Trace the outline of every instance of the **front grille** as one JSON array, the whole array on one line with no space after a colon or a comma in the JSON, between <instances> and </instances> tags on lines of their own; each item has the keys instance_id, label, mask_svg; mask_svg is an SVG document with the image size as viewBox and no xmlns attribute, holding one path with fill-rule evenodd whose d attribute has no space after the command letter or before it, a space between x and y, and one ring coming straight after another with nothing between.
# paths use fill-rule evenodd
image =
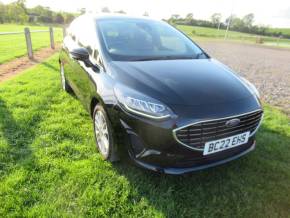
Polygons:
<instances>
[{"instance_id":1,"label":"front grille","mask_svg":"<svg viewBox=\"0 0 290 218\"><path fill-rule=\"evenodd\" d=\"M238 116L207 121L198 122L198 123L187 126L183 128L180 128L174 131L175 136L178 142L188 147L192 148L196 150L203 150L206 142L215 140L231 136L245 132L250 131L250 135L254 133L258 127L262 117L263 112L261 110L249 113ZM226 122L235 118L240 119L240 123L237 126L229 127L226 126Z\"/></svg>"}]
</instances>

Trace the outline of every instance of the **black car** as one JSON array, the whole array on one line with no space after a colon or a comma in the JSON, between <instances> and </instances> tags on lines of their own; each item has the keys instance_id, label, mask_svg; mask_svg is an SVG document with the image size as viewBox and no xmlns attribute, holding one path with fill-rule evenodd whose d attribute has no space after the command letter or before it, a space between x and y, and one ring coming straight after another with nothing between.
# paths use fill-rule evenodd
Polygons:
<instances>
[{"instance_id":1,"label":"black car","mask_svg":"<svg viewBox=\"0 0 290 218\"><path fill-rule=\"evenodd\" d=\"M188 37L165 22L156 20L118 15L97 16L89 15L82 15L74 20L68 29L59 58L62 85L64 90L75 94L92 116L97 147L105 160L112 161L118 160L120 156L120 151L128 151L130 157L137 165L152 170L172 174L180 174L215 166L233 160L253 150L255 146L255 134L261 122L263 113L257 90L251 83L239 76L223 64L212 58Z\"/></svg>"}]
</instances>

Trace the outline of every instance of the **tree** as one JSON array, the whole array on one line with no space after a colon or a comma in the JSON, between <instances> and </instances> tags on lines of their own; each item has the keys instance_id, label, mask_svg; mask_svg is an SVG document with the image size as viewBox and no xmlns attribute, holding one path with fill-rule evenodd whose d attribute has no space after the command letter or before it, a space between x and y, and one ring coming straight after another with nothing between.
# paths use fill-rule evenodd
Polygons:
<instances>
[{"instance_id":1,"label":"tree","mask_svg":"<svg viewBox=\"0 0 290 218\"><path fill-rule=\"evenodd\" d=\"M86 8L82 8L78 10L80 14L85 14L86 12Z\"/></svg>"},{"instance_id":2,"label":"tree","mask_svg":"<svg viewBox=\"0 0 290 218\"><path fill-rule=\"evenodd\" d=\"M185 19L188 21L194 20L193 19L193 13L189 13L187 14Z\"/></svg>"},{"instance_id":3,"label":"tree","mask_svg":"<svg viewBox=\"0 0 290 218\"><path fill-rule=\"evenodd\" d=\"M256 27L257 31L257 34L265 35L267 31L268 29L269 31L269 27L264 25L259 25L261 26L253 26Z\"/></svg>"},{"instance_id":4,"label":"tree","mask_svg":"<svg viewBox=\"0 0 290 218\"><path fill-rule=\"evenodd\" d=\"M22 8L25 13L27 12L26 9L26 5L25 7L26 1L27 0L17 0L16 3L18 6Z\"/></svg>"},{"instance_id":5,"label":"tree","mask_svg":"<svg viewBox=\"0 0 290 218\"><path fill-rule=\"evenodd\" d=\"M33 21L37 19L38 22L47 23L52 23L54 19L53 18L53 13L50 9L49 7L37 6L36 7L29 9L27 9L30 16L30 20Z\"/></svg>"},{"instance_id":6,"label":"tree","mask_svg":"<svg viewBox=\"0 0 290 218\"><path fill-rule=\"evenodd\" d=\"M103 7L101 11L104 13L110 13L110 9L107 7Z\"/></svg>"},{"instance_id":7,"label":"tree","mask_svg":"<svg viewBox=\"0 0 290 218\"><path fill-rule=\"evenodd\" d=\"M254 14L252 13L248 13L250 14L245 15L242 19L245 26L249 29L252 27L254 20Z\"/></svg>"},{"instance_id":8,"label":"tree","mask_svg":"<svg viewBox=\"0 0 290 218\"><path fill-rule=\"evenodd\" d=\"M174 15L171 15L170 19L168 21L171 25L175 25L176 22L179 18L180 20L180 15L176 14L172 14Z\"/></svg>"},{"instance_id":9,"label":"tree","mask_svg":"<svg viewBox=\"0 0 290 218\"><path fill-rule=\"evenodd\" d=\"M74 18L74 14L66 12L67 13L59 12L54 12L48 7L38 6L31 8L26 8L26 0L17 0L9 4L4 4L0 1L0 23L5 23L3 22L12 23L27 23L25 22L34 23L32 22L49 23L56 22L62 24L65 22L67 23L71 22Z\"/></svg>"},{"instance_id":10,"label":"tree","mask_svg":"<svg viewBox=\"0 0 290 218\"><path fill-rule=\"evenodd\" d=\"M185 18L185 24L189 25L193 25L194 21L193 17L193 13L188 13Z\"/></svg>"},{"instance_id":11,"label":"tree","mask_svg":"<svg viewBox=\"0 0 290 218\"><path fill-rule=\"evenodd\" d=\"M76 17L74 15L70 13L66 13L64 18L64 22L67 24L72 22L71 21Z\"/></svg>"},{"instance_id":12,"label":"tree","mask_svg":"<svg viewBox=\"0 0 290 218\"><path fill-rule=\"evenodd\" d=\"M14 2L10 4L8 4L6 8L7 10L7 12L6 17L8 22L24 23L28 21L29 18L27 14L26 15L26 10L24 5L22 5L22 1L18 2Z\"/></svg>"},{"instance_id":13,"label":"tree","mask_svg":"<svg viewBox=\"0 0 290 218\"><path fill-rule=\"evenodd\" d=\"M63 24L64 22L64 18L62 14L61 13L57 13L54 19L55 24L56 23Z\"/></svg>"},{"instance_id":14,"label":"tree","mask_svg":"<svg viewBox=\"0 0 290 218\"><path fill-rule=\"evenodd\" d=\"M219 13L214 13L211 17L211 21L214 26L218 27L221 22L222 15Z\"/></svg>"},{"instance_id":15,"label":"tree","mask_svg":"<svg viewBox=\"0 0 290 218\"><path fill-rule=\"evenodd\" d=\"M115 13L124 14L126 14L126 12L122 10L118 10L120 11L115 11Z\"/></svg>"},{"instance_id":16,"label":"tree","mask_svg":"<svg viewBox=\"0 0 290 218\"><path fill-rule=\"evenodd\" d=\"M243 20L237 17L233 17L231 23L231 27L235 30L239 31L243 31L245 26Z\"/></svg>"},{"instance_id":17,"label":"tree","mask_svg":"<svg viewBox=\"0 0 290 218\"><path fill-rule=\"evenodd\" d=\"M148 18L149 14L146 10L143 15L143 16L147 16Z\"/></svg>"},{"instance_id":18,"label":"tree","mask_svg":"<svg viewBox=\"0 0 290 218\"><path fill-rule=\"evenodd\" d=\"M4 23L5 21L5 17L6 15L5 10L5 6L1 1L0 4L0 23Z\"/></svg>"},{"instance_id":19,"label":"tree","mask_svg":"<svg viewBox=\"0 0 290 218\"><path fill-rule=\"evenodd\" d=\"M241 23L241 19L236 16L236 15L233 14L231 15L225 20L225 23L228 27L229 25L229 28L237 29L241 24L239 23Z\"/></svg>"},{"instance_id":20,"label":"tree","mask_svg":"<svg viewBox=\"0 0 290 218\"><path fill-rule=\"evenodd\" d=\"M171 19L176 20L180 19L180 15L176 14L172 14L174 15L171 15Z\"/></svg>"}]
</instances>

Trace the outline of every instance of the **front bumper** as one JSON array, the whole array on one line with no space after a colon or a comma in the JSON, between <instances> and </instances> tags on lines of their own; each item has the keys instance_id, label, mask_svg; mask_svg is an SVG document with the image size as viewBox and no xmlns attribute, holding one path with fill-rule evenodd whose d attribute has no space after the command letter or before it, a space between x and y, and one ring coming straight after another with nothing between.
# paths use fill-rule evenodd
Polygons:
<instances>
[{"instance_id":1,"label":"front bumper","mask_svg":"<svg viewBox=\"0 0 290 218\"><path fill-rule=\"evenodd\" d=\"M139 117L131 114L116 106L109 111L110 117L115 117L115 119L111 120L116 128L115 132L123 132L122 138L126 138L130 158L133 160L135 164L141 167L158 172L177 175L191 172L219 165L241 157L251 151L255 148L255 136L253 135L249 138L248 143L243 145L209 155L204 156L202 151L193 150L177 142L173 134L173 130L185 124L179 119L170 119L162 121L152 121L145 118Z\"/></svg>"},{"instance_id":2,"label":"front bumper","mask_svg":"<svg viewBox=\"0 0 290 218\"><path fill-rule=\"evenodd\" d=\"M216 161L203 164L201 163L197 163L192 166L186 167L163 167L156 165L144 162L143 161L138 159L131 155L130 156L132 160L133 160L135 164L143 168L157 172L162 173L174 175L179 175L188 173L205 169L213 167L224 164L231 161L239 158L245 155L251 151L255 149L255 140L250 147L243 151L234 155L235 156L229 156L229 157L225 159L221 159Z\"/></svg>"}]
</instances>

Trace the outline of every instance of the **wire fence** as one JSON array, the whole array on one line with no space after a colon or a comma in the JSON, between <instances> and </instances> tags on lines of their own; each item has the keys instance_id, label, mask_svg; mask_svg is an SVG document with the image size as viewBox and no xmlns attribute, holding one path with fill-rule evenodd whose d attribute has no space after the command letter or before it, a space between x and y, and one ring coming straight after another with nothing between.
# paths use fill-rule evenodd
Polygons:
<instances>
[{"instance_id":1,"label":"wire fence","mask_svg":"<svg viewBox=\"0 0 290 218\"><path fill-rule=\"evenodd\" d=\"M25 28L24 31L12 32L0 32L0 64L22 56L28 55L30 59L33 58L33 53L41 48L50 47L53 49L56 46L53 44L57 44L61 42L63 38L63 32L64 32L62 28L48 28L45 30L30 30L29 28ZM29 33L30 37L30 40L27 39Z\"/></svg>"}]
</instances>

